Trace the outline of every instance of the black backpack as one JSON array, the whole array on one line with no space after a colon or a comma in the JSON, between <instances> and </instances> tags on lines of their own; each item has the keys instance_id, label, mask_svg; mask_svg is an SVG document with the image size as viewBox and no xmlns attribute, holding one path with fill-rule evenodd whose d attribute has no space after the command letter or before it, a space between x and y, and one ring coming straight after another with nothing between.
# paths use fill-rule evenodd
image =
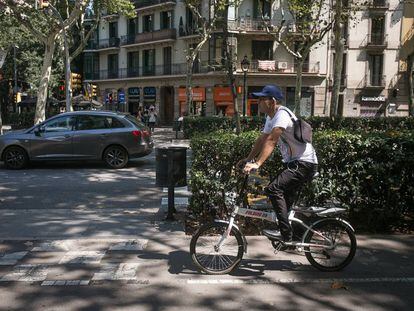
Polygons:
<instances>
[{"instance_id":1,"label":"black backpack","mask_svg":"<svg viewBox=\"0 0 414 311\"><path fill-rule=\"evenodd\" d=\"M295 120L292 115L287 109L283 109L283 107L279 108L287 112L293 123L294 131L294 135L295 139L301 143L312 143L312 128L310 124L303 120L299 118Z\"/></svg>"}]
</instances>

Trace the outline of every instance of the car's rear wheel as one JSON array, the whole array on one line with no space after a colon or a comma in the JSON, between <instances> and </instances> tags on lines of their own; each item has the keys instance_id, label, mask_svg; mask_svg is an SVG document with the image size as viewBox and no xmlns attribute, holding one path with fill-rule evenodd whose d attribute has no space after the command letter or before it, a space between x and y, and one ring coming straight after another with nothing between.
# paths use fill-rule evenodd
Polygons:
<instances>
[{"instance_id":1,"label":"car's rear wheel","mask_svg":"<svg viewBox=\"0 0 414 311\"><path fill-rule=\"evenodd\" d=\"M118 169L125 167L127 165L129 158L128 159L128 154L125 149L119 146L109 146L105 151L103 157L103 159L107 165L111 168Z\"/></svg>"},{"instance_id":2,"label":"car's rear wheel","mask_svg":"<svg viewBox=\"0 0 414 311\"><path fill-rule=\"evenodd\" d=\"M4 153L3 158L6 168L15 170L22 169L27 166L28 162L28 157L26 152L23 148L15 146L14 146L7 148Z\"/></svg>"}]
</instances>

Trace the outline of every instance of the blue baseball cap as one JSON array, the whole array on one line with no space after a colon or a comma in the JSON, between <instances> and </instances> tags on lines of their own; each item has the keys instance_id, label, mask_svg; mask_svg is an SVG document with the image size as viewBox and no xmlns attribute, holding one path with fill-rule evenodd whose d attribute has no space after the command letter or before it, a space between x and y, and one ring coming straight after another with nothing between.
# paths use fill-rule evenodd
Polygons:
<instances>
[{"instance_id":1,"label":"blue baseball cap","mask_svg":"<svg viewBox=\"0 0 414 311\"><path fill-rule=\"evenodd\" d=\"M277 100L283 100L284 98L283 94L281 90L278 86L274 85L266 85L262 90L261 92L253 92L252 95L256 97L272 97L276 99Z\"/></svg>"}]
</instances>

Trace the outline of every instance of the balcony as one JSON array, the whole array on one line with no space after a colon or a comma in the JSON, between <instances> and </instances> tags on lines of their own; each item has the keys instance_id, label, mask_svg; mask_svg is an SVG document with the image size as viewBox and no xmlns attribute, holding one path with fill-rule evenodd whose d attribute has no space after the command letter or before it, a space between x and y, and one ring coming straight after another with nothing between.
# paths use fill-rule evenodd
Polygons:
<instances>
[{"instance_id":1,"label":"balcony","mask_svg":"<svg viewBox=\"0 0 414 311\"><path fill-rule=\"evenodd\" d=\"M270 60L253 60L250 62L249 73L266 73L289 74L295 74L296 70L295 63L289 62ZM303 74L320 74L320 62L314 63L304 63L303 68ZM237 65L237 71L241 71L241 65L239 62Z\"/></svg>"},{"instance_id":2,"label":"balcony","mask_svg":"<svg viewBox=\"0 0 414 311\"><path fill-rule=\"evenodd\" d=\"M371 74L366 74L366 75L364 79L364 88L373 89L381 89L385 88L386 84L386 77L385 75Z\"/></svg>"},{"instance_id":3,"label":"balcony","mask_svg":"<svg viewBox=\"0 0 414 311\"><path fill-rule=\"evenodd\" d=\"M172 28L174 29L164 29L151 32L139 33L139 34L124 36L121 37L121 45L125 46L126 45L142 45L142 44L154 42L159 41L176 40L176 29Z\"/></svg>"},{"instance_id":4,"label":"balcony","mask_svg":"<svg viewBox=\"0 0 414 311\"><path fill-rule=\"evenodd\" d=\"M98 47L98 49L115 49L119 48L120 43L120 39L115 37L107 39L99 40Z\"/></svg>"},{"instance_id":5,"label":"balcony","mask_svg":"<svg viewBox=\"0 0 414 311\"><path fill-rule=\"evenodd\" d=\"M265 23L263 20L259 19L252 19L240 18L239 20L229 21L228 22L228 29L232 31L251 32L259 32L266 31Z\"/></svg>"},{"instance_id":6,"label":"balcony","mask_svg":"<svg viewBox=\"0 0 414 311\"><path fill-rule=\"evenodd\" d=\"M98 48L98 42L96 41L88 41L87 45L85 47L84 52L88 50L97 50Z\"/></svg>"},{"instance_id":7,"label":"balcony","mask_svg":"<svg viewBox=\"0 0 414 311\"><path fill-rule=\"evenodd\" d=\"M343 74L341 75L340 88L346 88L347 86L347 75L345 74ZM333 76L329 78L329 86L330 90L332 88L334 83L333 78Z\"/></svg>"},{"instance_id":8,"label":"balcony","mask_svg":"<svg viewBox=\"0 0 414 311\"><path fill-rule=\"evenodd\" d=\"M389 1L387 0L370 0L368 4L368 9L372 12L384 12L389 9Z\"/></svg>"},{"instance_id":9,"label":"balcony","mask_svg":"<svg viewBox=\"0 0 414 311\"><path fill-rule=\"evenodd\" d=\"M362 46L371 51L379 51L383 50L387 47L388 43L387 40L388 36L387 34L379 33L371 33L373 34L368 34L362 43Z\"/></svg>"},{"instance_id":10,"label":"balcony","mask_svg":"<svg viewBox=\"0 0 414 311\"><path fill-rule=\"evenodd\" d=\"M134 4L135 8L136 9L140 9L148 7L156 7L161 6L159 7L169 6L173 6L176 4L176 0L135 0L131 1Z\"/></svg>"}]
</instances>

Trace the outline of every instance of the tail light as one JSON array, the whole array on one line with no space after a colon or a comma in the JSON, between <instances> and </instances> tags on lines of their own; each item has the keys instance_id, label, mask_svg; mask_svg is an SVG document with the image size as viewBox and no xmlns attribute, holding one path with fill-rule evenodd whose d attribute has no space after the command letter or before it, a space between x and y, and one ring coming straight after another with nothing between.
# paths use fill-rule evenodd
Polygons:
<instances>
[{"instance_id":1,"label":"tail light","mask_svg":"<svg viewBox=\"0 0 414 311\"><path fill-rule=\"evenodd\" d=\"M137 130L133 130L135 131L132 131L132 134L133 136L138 138L141 137L141 131Z\"/></svg>"}]
</instances>

